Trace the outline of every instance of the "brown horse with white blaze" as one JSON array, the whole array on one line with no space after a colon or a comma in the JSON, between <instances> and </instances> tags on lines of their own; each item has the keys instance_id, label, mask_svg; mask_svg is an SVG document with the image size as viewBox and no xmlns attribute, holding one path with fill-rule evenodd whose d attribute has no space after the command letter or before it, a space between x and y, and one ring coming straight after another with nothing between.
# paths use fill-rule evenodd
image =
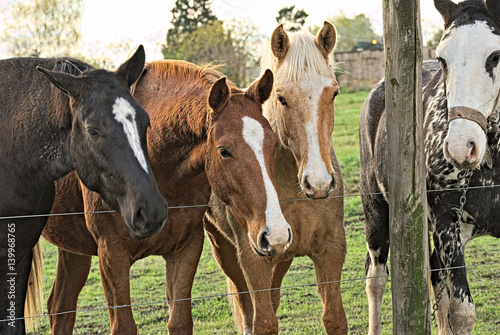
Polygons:
<instances>
[{"instance_id":1,"label":"brown horse with white blaze","mask_svg":"<svg viewBox=\"0 0 500 335\"><path fill-rule=\"evenodd\" d=\"M275 185L273 160L277 139L268 122L262 115L262 105L269 96L273 85L273 73L268 70L245 91L237 89L216 71L209 67L200 67L187 62L163 60L147 64L144 73L136 85L134 95L150 115L152 128L148 135L148 148L152 169L161 192L171 207L207 204L212 191L220 197L227 206L238 215L242 223L248 226L261 225L272 218L276 229L265 233L270 244L282 249L290 243L289 226L280 210ZM69 217L51 217L42 236L60 248L56 280L48 302L49 313L75 310L78 296L89 273L91 256L99 255L101 276L108 306L130 305L129 269L134 262L149 255L162 255L166 262L166 297L170 304L169 334L192 334L193 326L191 310L191 290L204 239L202 219L206 206L198 206L190 208L170 208L168 222L158 235L140 241L129 238L119 216L111 213ZM74 175L58 184L53 213L81 211L90 212L106 209L98 195L81 186ZM112 334L136 334L137 330L130 307L109 309ZM71 334L75 320L75 313L50 316L52 331L56 334Z\"/></svg>"},{"instance_id":2,"label":"brown horse with white blaze","mask_svg":"<svg viewBox=\"0 0 500 335\"><path fill-rule=\"evenodd\" d=\"M276 314L280 301L280 285L295 256L309 256L314 262L318 283L326 283L317 286L324 304L323 323L327 334L347 334L347 323L340 293L341 272L345 257L346 245L343 223L343 184L341 172L333 147L331 137L334 125L334 100L339 91L338 84L329 63L329 58L336 42L336 30L332 24L326 22L315 38L311 33L286 33L281 26L275 29L261 61L262 69L270 68L275 76L275 83L271 97L264 106L264 113L278 137L278 146L274 161L278 192L281 199L293 199L298 197L300 190L309 198L322 200L281 202L281 208L292 229L293 241L286 249L282 248L267 252L261 252L254 246L267 244L252 233L252 228L242 223L229 209L222 207L209 207L205 220L205 229L220 267L228 277L228 288L233 293L252 291L250 294L240 294L233 296L234 312L237 324L242 323L244 334L277 334L279 330ZM217 194L212 194L211 203L218 203Z\"/></svg>"}]
</instances>

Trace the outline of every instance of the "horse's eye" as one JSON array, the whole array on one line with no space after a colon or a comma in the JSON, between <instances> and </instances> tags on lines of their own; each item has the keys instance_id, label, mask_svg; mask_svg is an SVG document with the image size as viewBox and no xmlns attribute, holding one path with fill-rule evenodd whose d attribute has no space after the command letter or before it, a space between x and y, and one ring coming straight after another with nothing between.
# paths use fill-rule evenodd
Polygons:
<instances>
[{"instance_id":1,"label":"horse's eye","mask_svg":"<svg viewBox=\"0 0 500 335\"><path fill-rule=\"evenodd\" d=\"M231 157L231 153L230 152L227 148L223 147L219 147L218 149L220 154L223 158L229 158Z\"/></svg>"},{"instance_id":2,"label":"horse's eye","mask_svg":"<svg viewBox=\"0 0 500 335\"><path fill-rule=\"evenodd\" d=\"M488 68L488 66L492 68L497 66L500 61L500 53L499 51L495 51L488 57L486 65Z\"/></svg>"},{"instance_id":3,"label":"horse's eye","mask_svg":"<svg viewBox=\"0 0 500 335\"><path fill-rule=\"evenodd\" d=\"M95 138L99 137L99 133L98 132L95 128L90 128L90 127L86 129L88 134L93 138Z\"/></svg>"},{"instance_id":4,"label":"horse's eye","mask_svg":"<svg viewBox=\"0 0 500 335\"><path fill-rule=\"evenodd\" d=\"M340 91L338 90L336 90L333 96L332 101L335 99L338 94L340 94Z\"/></svg>"},{"instance_id":5,"label":"horse's eye","mask_svg":"<svg viewBox=\"0 0 500 335\"><path fill-rule=\"evenodd\" d=\"M287 102L286 101L283 97L279 96L278 95L277 99L283 106L287 106Z\"/></svg>"}]
</instances>

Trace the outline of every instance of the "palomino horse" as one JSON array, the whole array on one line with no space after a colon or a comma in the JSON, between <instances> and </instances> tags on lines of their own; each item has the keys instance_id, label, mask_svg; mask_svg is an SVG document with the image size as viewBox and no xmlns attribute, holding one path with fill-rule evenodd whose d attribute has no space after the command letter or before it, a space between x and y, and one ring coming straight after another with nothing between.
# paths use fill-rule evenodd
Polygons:
<instances>
[{"instance_id":1,"label":"palomino horse","mask_svg":"<svg viewBox=\"0 0 500 335\"><path fill-rule=\"evenodd\" d=\"M457 4L449 0L434 0L435 7L442 14L445 24L444 34L436 51L439 62L423 63L423 82L424 140L427 189L437 191L427 193L429 225L433 231L434 250L431 257L432 269L453 268L432 272L431 279L438 305L437 320L440 334L471 334L476 312L467 281L464 256L466 244L475 237L485 235L500 237L500 226L497 207L500 194L498 187L474 190L468 187L500 184L500 135L497 124L499 116L497 106L500 88L500 5L497 0L470 0ZM387 281L387 260L389 248L389 211L386 194L376 195L387 190L387 177L386 120L383 81L372 90L362 109L360 129L362 202L366 218L366 235L368 250L366 262L367 277L379 277L367 280L366 290L369 302L370 334L381 334L381 308L384 289Z\"/></svg>"},{"instance_id":2,"label":"palomino horse","mask_svg":"<svg viewBox=\"0 0 500 335\"><path fill-rule=\"evenodd\" d=\"M228 286L232 292L259 291L248 294L237 295L234 300L237 323L242 322L245 334L278 334L278 321L276 315L280 299L279 287L295 256L307 255L314 261L318 283L328 282L317 287L324 304L323 323L328 334L347 334L347 323L340 293L341 272L346 252L346 244L343 223L343 182L339 166L333 149L331 137L334 125L334 100L339 91L337 82L328 60L336 41L336 32L334 26L326 22L315 38L312 34L302 32L287 34L281 26L275 29L262 60L262 69L271 68L276 77L271 99L264 105L264 114L277 134L279 139L275 162L278 193L281 199L292 199L298 197L298 186L311 199L328 199L313 201L281 202L281 207L285 217L292 227L293 241L288 248L272 248L262 253L263 245L271 247L271 242L264 236L254 234L261 228L245 225L237 215L222 207L210 207L207 211L205 229L210 239L216 259L228 278ZM219 202L215 194L211 202Z\"/></svg>"},{"instance_id":3,"label":"palomino horse","mask_svg":"<svg viewBox=\"0 0 500 335\"><path fill-rule=\"evenodd\" d=\"M150 118L129 92L129 87L138 79L143 69L145 57L142 45L134 55L114 72L93 69L88 65L77 60L21 58L0 61L0 302L0 334L25 334L25 325L23 316L28 277L31 268L32 250L38 240L51 208L55 194L54 181L75 169L82 181L90 188L101 194L107 203L122 215L131 234L136 237L147 237L159 231L167 215L165 200L161 197L146 155L146 132ZM54 88L46 78L58 88Z\"/></svg>"},{"instance_id":4,"label":"palomino horse","mask_svg":"<svg viewBox=\"0 0 500 335\"><path fill-rule=\"evenodd\" d=\"M277 139L268 122L262 115L262 105L269 96L273 85L273 74L269 70L245 91L238 90L215 70L180 61L156 61L147 65L144 73L136 85L134 95L149 113L152 123L148 144L152 168L161 191L171 206L207 205L212 189L232 211L241 214L243 224L250 226L262 226L273 225L273 231L266 231L266 237L276 248L285 249L290 242L289 226L280 210L275 186L273 160ZM170 334L191 334L193 325L191 314L191 289L204 241L203 216L206 206L170 209L168 223L158 235L139 241L129 238L119 216L112 214L90 214L73 217L70 223L66 217L51 217L43 233L45 238L60 248L56 280L48 302L49 313L75 310L78 296L86 280L90 267L91 255L98 255L103 286L109 306L130 305L129 270L134 262L149 255L162 255L166 262L166 300L187 299L170 303L170 313L168 328ZM104 205L97 195L80 186L73 174L58 184L53 212L93 211L103 209ZM137 328L134 322L131 307L109 309L112 334L137 334ZM75 313L50 316L52 331L56 334L71 334L75 319Z\"/></svg>"}]
</instances>

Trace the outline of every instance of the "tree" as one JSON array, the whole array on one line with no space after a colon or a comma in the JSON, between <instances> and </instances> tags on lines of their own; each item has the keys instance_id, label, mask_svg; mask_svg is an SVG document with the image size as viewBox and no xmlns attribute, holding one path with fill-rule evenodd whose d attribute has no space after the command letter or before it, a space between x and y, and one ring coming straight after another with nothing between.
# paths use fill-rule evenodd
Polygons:
<instances>
[{"instance_id":1,"label":"tree","mask_svg":"<svg viewBox=\"0 0 500 335\"><path fill-rule=\"evenodd\" d=\"M183 37L182 41L178 45L177 52L174 58L181 59L195 63L220 62L222 59L226 59L230 56L228 54L232 47L230 37L224 29L221 21L217 21L207 24L195 30Z\"/></svg>"},{"instance_id":2,"label":"tree","mask_svg":"<svg viewBox=\"0 0 500 335\"><path fill-rule=\"evenodd\" d=\"M68 0L64 1L54 0L33 0L15 2L3 12L5 19L5 29L0 38L9 54L16 57L23 56L41 56L45 57L63 55L71 55L74 48L81 38L79 27L81 16L81 0Z\"/></svg>"},{"instance_id":3,"label":"tree","mask_svg":"<svg viewBox=\"0 0 500 335\"><path fill-rule=\"evenodd\" d=\"M283 24L284 29L288 31L298 31L304 26L306 18L309 16L303 9L295 11L295 5L291 5L293 6L283 8L278 11L278 15L276 18L277 24Z\"/></svg>"},{"instance_id":4,"label":"tree","mask_svg":"<svg viewBox=\"0 0 500 335\"><path fill-rule=\"evenodd\" d=\"M256 27L248 22L233 20L226 24L221 21L217 21L200 27L183 37L182 41L177 45L175 54L171 53L168 58L181 59L197 64L215 63L220 67L219 69L237 85L241 87L248 85L253 74L252 69L256 67L257 59L257 45L263 40L264 36L258 33Z\"/></svg>"},{"instance_id":5,"label":"tree","mask_svg":"<svg viewBox=\"0 0 500 335\"><path fill-rule=\"evenodd\" d=\"M219 65L221 71L240 87L250 84L251 78L256 74L251 71L256 67L257 45L263 40L264 36L258 33L257 28L249 22L232 20L228 24L218 19L211 11L207 0L177 0L175 6L172 10L173 17L171 22L172 27L167 34L167 42L162 51L165 58L172 59L182 59L197 64L215 63Z\"/></svg>"},{"instance_id":6,"label":"tree","mask_svg":"<svg viewBox=\"0 0 500 335\"><path fill-rule=\"evenodd\" d=\"M265 35L259 33L257 27L246 20L239 21L233 19L225 25L226 29L231 40L232 48L232 56L226 60L229 66L229 71L228 76L240 87L247 87L253 79L258 75L258 64L260 59L259 54L259 49L266 37Z\"/></svg>"},{"instance_id":7,"label":"tree","mask_svg":"<svg viewBox=\"0 0 500 335\"><path fill-rule=\"evenodd\" d=\"M132 44L130 40L121 40L111 43L104 43L97 41L90 43L82 44L80 51L75 52L73 56L86 62L97 68L114 69L122 63L124 59L128 59L137 49L137 44Z\"/></svg>"},{"instance_id":8,"label":"tree","mask_svg":"<svg viewBox=\"0 0 500 335\"><path fill-rule=\"evenodd\" d=\"M370 20L365 14L359 14L352 18L347 17L344 12L341 12L327 19L334 24L337 30L337 38L336 51L350 51L359 44L357 43L377 41L377 43L382 40L381 36L377 35L374 30ZM314 29L319 30L319 27Z\"/></svg>"},{"instance_id":9,"label":"tree","mask_svg":"<svg viewBox=\"0 0 500 335\"><path fill-rule=\"evenodd\" d=\"M196 30L203 27L218 21L217 17L212 13L209 0L176 0L174 8L171 10L172 14L172 18L171 22L172 28L169 29L167 33L166 44L162 52L165 58L178 58L182 53L181 46L186 38Z\"/></svg>"}]
</instances>

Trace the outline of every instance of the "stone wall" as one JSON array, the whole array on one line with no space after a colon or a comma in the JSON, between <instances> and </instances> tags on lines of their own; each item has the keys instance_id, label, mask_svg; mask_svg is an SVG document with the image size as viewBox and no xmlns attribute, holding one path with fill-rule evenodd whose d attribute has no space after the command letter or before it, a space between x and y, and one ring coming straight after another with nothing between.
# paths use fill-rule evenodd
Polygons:
<instances>
[{"instance_id":1,"label":"stone wall","mask_svg":"<svg viewBox=\"0 0 500 335\"><path fill-rule=\"evenodd\" d=\"M385 76L385 70L384 51L375 51L365 50L367 51L349 52L335 52L334 56L336 67L336 72L341 90L350 91L354 91L366 89L370 89ZM435 49L426 47L423 50L423 60L435 59Z\"/></svg>"}]
</instances>

